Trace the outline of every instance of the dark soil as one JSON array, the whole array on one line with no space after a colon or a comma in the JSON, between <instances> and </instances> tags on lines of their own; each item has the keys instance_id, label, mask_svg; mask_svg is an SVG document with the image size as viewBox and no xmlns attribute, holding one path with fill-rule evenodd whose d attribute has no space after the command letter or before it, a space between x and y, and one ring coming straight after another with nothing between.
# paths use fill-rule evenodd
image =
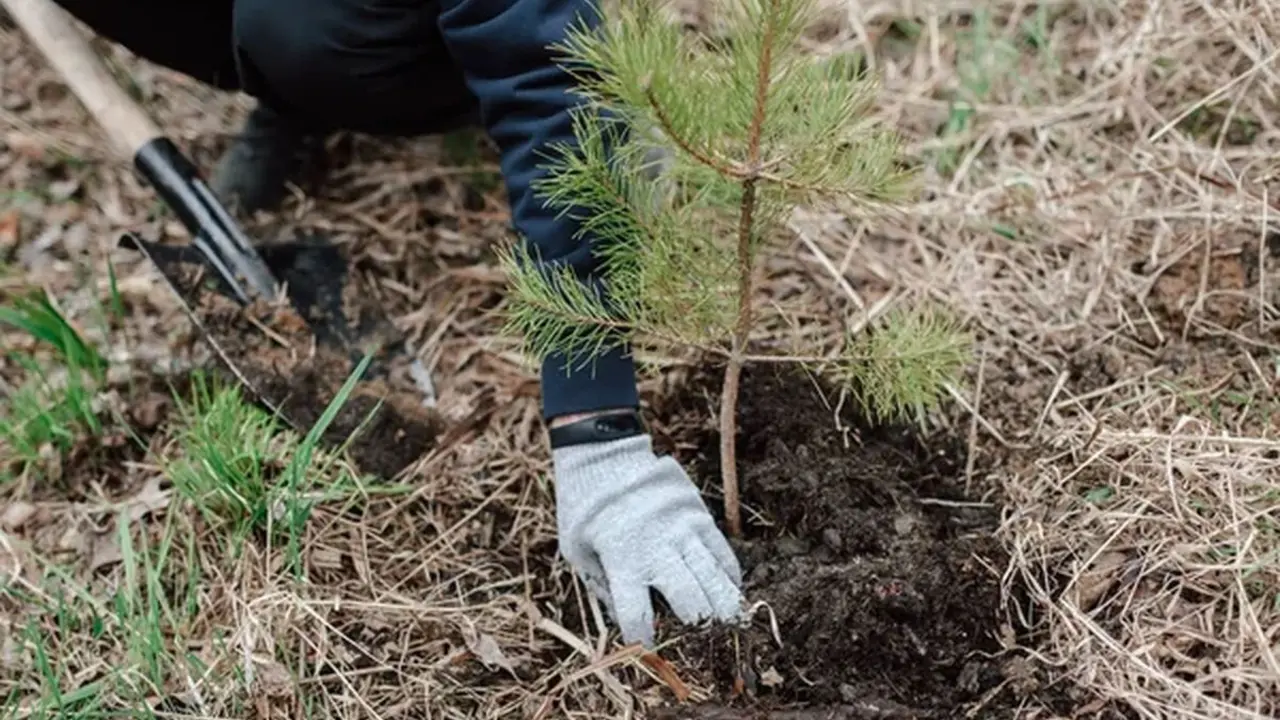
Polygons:
<instances>
[{"instance_id":1,"label":"dark soil","mask_svg":"<svg viewBox=\"0 0 1280 720\"><path fill-rule=\"evenodd\" d=\"M1001 638L1013 640L1016 631L1002 628L1000 577L1007 561L993 536L999 509L964 496L965 445L951 438L925 438L903 428L870 428L848 410L837 413L838 392L818 390L809 374L766 367L745 373L740 412L739 461L745 536L738 544L748 603L766 601L776 619L782 646L774 638L768 609L760 607L746 632L717 627L685 635L671 659L682 672L696 674L720 694L711 705L670 709L659 718L960 718L978 707L976 718L1004 718L1042 689L1030 662L1013 652L1002 652ZM718 486L718 440L715 432L703 431L689 469ZM715 398L720 382L718 373L706 373L676 412L707 414L704 403L692 407L687 399L700 394ZM1041 697L1038 704L1057 705L1051 698Z\"/></svg>"},{"instance_id":2,"label":"dark soil","mask_svg":"<svg viewBox=\"0 0 1280 720\"><path fill-rule=\"evenodd\" d=\"M193 260L193 254L152 245L147 250L199 320L205 339L212 342L225 372L233 381L246 385L252 397L280 415L301 433L309 432L322 417L367 350L374 351L375 359L321 436L321 443L330 448L345 446L355 464L363 472L390 479L430 450L444 427L439 416L414 401L421 396L407 373L408 358L398 354L394 328L362 299L362 293L338 269L344 261L329 247L297 243L263 250L269 265L284 281L292 302L271 304L260 301L243 308L212 280L207 266Z\"/></svg>"}]
</instances>

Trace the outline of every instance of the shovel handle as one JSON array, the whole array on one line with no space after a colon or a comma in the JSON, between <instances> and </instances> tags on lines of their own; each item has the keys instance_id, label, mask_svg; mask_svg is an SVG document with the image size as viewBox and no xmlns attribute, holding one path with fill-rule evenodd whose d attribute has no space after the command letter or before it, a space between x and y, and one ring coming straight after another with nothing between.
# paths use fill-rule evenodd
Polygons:
<instances>
[{"instance_id":1,"label":"shovel handle","mask_svg":"<svg viewBox=\"0 0 1280 720\"><path fill-rule=\"evenodd\" d=\"M125 92L107 70L105 64L75 27L71 16L51 0L0 0L1 4L52 65L108 136L126 161L132 161L140 149L161 135L157 126Z\"/></svg>"},{"instance_id":2,"label":"shovel handle","mask_svg":"<svg viewBox=\"0 0 1280 720\"><path fill-rule=\"evenodd\" d=\"M215 271L234 289L238 300L248 303L253 295L268 297L274 296L275 279L248 239L200 177L198 171L162 133L152 119L125 93L75 26L72 16L51 0L0 0L2 5L47 58L112 141L124 161L131 162L144 175L192 234L194 244Z\"/></svg>"}]
</instances>

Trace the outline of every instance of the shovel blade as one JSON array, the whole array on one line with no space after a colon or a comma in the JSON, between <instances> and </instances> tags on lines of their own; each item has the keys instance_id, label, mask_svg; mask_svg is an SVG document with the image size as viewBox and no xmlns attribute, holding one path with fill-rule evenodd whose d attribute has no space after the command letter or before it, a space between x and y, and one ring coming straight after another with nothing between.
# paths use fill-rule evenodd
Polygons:
<instances>
[{"instance_id":1,"label":"shovel blade","mask_svg":"<svg viewBox=\"0 0 1280 720\"><path fill-rule=\"evenodd\" d=\"M227 279L210 265L198 245L165 245L126 233L119 243L143 254L156 267L222 365L264 407L303 434L315 425L366 356L372 356L365 372L323 438L331 445L348 444L361 471L392 478L429 449L443 425L434 411L435 389L422 363L408 353L394 326L352 299L360 294L348 284L347 264L340 251L316 235L261 249L261 259L288 292L273 301L240 302Z\"/></svg>"}]
</instances>

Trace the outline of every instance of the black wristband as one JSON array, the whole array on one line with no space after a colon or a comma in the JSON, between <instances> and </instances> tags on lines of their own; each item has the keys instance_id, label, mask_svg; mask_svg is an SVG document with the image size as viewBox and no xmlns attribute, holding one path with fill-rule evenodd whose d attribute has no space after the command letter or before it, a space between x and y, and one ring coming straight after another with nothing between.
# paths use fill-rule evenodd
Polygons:
<instances>
[{"instance_id":1,"label":"black wristband","mask_svg":"<svg viewBox=\"0 0 1280 720\"><path fill-rule=\"evenodd\" d=\"M548 432L551 450L557 449L574 445L612 441L644 434L647 432L639 412L632 410L591 417L561 426L549 428Z\"/></svg>"}]
</instances>

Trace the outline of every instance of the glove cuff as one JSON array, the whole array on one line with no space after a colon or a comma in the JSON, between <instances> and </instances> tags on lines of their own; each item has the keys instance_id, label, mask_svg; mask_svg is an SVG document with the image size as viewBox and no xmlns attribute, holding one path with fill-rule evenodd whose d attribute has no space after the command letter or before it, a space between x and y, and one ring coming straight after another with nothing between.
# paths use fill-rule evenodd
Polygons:
<instances>
[{"instance_id":1,"label":"glove cuff","mask_svg":"<svg viewBox=\"0 0 1280 720\"><path fill-rule=\"evenodd\" d=\"M654 463L660 460L652 453L652 440L647 433L605 442L585 443L552 450L556 489L558 502L590 496L602 502L614 494L627 492L629 488L650 482Z\"/></svg>"},{"instance_id":2,"label":"glove cuff","mask_svg":"<svg viewBox=\"0 0 1280 720\"><path fill-rule=\"evenodd\" d=\"M647 432L639 412L632 410L591 417L561 426L550 428L548 432L550 447L552 451L576 445L602 443L643 435Z\"/></svg>"}]
</instances>

